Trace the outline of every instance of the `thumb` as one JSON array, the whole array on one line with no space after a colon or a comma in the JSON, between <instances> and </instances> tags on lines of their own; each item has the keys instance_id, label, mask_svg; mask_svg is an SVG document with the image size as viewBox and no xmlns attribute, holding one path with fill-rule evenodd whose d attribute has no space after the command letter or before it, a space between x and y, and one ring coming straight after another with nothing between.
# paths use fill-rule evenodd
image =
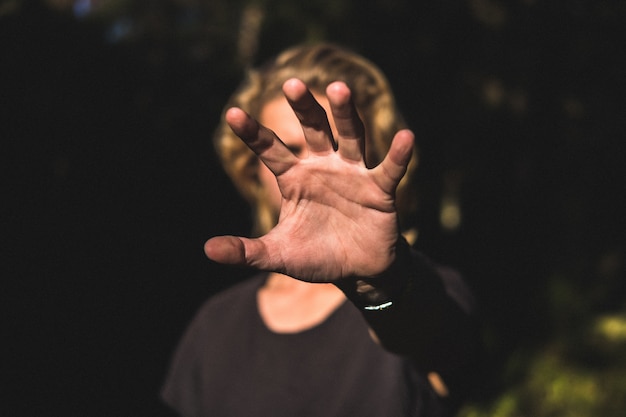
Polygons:
<instances>
[{"instance_id":1,"label":"thumb","mask_svg":"<svg viewBox=\"0 0 626 417\"><path fill-rule=\"evenodd\" d=\"M251 239L233 236L219 236L210 239L205 243L204 248L205 253L208 258L219 263L246 266L250 266L262 269L267 266L261 261L267 258L267 250L263 242L258 239Z\"/></svg>"}]
</instances>

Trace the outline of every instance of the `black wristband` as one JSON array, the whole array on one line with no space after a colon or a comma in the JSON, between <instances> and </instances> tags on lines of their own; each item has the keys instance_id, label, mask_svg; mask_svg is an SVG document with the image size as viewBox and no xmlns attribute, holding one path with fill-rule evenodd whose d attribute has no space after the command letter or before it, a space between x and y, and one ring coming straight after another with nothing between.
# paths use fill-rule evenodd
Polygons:
<instances>
[{"instance_id":1,"label":"black wristband","mask_svg":"<svg viewBox=\"0 0 626 417\"><path fill-rule=\"evenodd\" d=\"M403 299L405 294L409 291L411 284L411 263L410 248L404 237L399 237L396 247L396 258L390 267L380 275L372 277L359 277L355 279L345 280L335 283L344 293L350 301L362 310L375 312L392 308Z\"/></svg>"}]
</instances>

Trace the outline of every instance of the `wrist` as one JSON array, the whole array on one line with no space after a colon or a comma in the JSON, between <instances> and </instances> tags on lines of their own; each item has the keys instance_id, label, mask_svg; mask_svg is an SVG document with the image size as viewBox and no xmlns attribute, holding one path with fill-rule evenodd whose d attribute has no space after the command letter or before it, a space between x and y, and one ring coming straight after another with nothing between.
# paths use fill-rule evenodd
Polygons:
<instances>
[{"instance_id":1,"label":"wrist","mask_svg":"<svg viewBox=\"0 0 626 417\"><path fill-rule=\"evenodd\" d=\"M391 309L403 299L410 286L410 279L411 263L410 248L404 237L399 237L395 250L395 258L389 268L377 276L367 277L355 277L354 279L344 280L335 284L346 294L349 300L359 308L366 311L377 311Z\"/></svg>"}]
</instances>

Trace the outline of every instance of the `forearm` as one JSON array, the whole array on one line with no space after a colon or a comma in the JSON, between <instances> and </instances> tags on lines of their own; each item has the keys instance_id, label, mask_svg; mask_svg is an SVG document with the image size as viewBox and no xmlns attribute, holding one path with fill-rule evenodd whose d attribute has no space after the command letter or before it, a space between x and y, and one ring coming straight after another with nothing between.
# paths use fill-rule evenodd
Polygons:
<instances>
[{"instance_id":1,"label":"forearm","mask_svg":"<svg viewBox=\"0 0 626 417\"><path fill-rule=\"evenodd\" d=\"M338 285L352 302L358 307L383 347L392 352L412 358L420 371L426 372L436 372L443 377L447 384L458 385L456 381L472 361L476 350L477 331L470 304L471 295L450 288L450 284L435 266L423 256L410 248L405 241L401 239L397 248L396 260L385 273L377 277L344 281Z\"/></svg>"}]
</instances>

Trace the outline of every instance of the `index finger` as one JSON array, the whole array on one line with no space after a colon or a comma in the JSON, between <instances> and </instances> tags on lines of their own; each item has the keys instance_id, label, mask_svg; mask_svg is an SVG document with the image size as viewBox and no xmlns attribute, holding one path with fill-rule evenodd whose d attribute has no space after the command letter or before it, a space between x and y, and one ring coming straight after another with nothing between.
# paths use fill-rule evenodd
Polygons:
<instances>
[{"instance_id":1,"label":"index finger","mask_svg":"<svg viewBox=\"0 0 626 417\"><path fill-rule=\"evenodd\" d=\"M261 124L244 111L238 108L230 108L225 115L226 121L232 129L248 146L277 177L299 161L298 159L278 137L274 132Z\"/></svg>"}]
</instances>

